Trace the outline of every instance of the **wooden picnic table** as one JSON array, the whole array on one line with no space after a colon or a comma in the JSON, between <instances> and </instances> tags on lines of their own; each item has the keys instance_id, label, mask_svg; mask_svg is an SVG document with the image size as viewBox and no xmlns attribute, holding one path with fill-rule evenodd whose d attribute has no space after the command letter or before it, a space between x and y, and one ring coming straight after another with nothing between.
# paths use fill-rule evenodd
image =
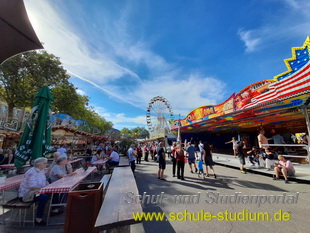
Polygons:
<instances>
[{"instance_id":1,"label":"wooden picnic table","mask_svg":"<svg viewBox=\"0 0 310 233\"><path fill-rule=\"evenodd\" d=\"M69 176L66 176L42 188L39 192L40 193L51 193L52 195L51 200L53 200L53 195L56 193L67 193L71 190L90 174L96 171L96 167L89 167L86 171L82 168L76 170L77 174ZM49 223L50 211L52 207L57 206L66 206L66 203L62 203L54 204L51 201L49 206L47 220L47 224Z\"/></svg>"},{"instance_id":2,"label":"wooden picnic table","mask_svg":"<svg viewBox=\"0 0 310 233\"><path fill-rule=\"evenodd\" d=\"M5 179L4 183L0 183L0 189L2 197L2 204L4 204L5 200L5 190L12 189L10 188L18 187L22 181L24 175L22 174L20 175L16 175Z\"/></svg>"},{"instance_id":3,"label":"wooden picnic table","mask_svg":"<svg viewBox=\"0 0 310 233\"><path fill-rule=\"evenodd\" d=\"M120 167L129 166L129 162L128 157L120 157L120 159L118 167Z\"/></svg>"},{"instance_id":4,"label":"wooden picnic table","mask_svg":"<svg viewBox=\"0 0 310 233\"><path fill-rule=\"evenodd\" d=\"M4 164L0 165L0 168L3 169L16 169L16 167L14 163L10 164ZM28 167L31 165L29 164L30 163L26 164L23 166L21 167L24 168Z\"/></svg>"},{"instance_id":5,"label":"wooden picnic table","mask_svg":"<svg viewBox=\"0 0 310 233\"><path fill-rule=\"evenodd\" d=\"M81 181L87 177L88 175L96 170L96 167L88 167L88 168L85 172L83 168L78 168L80 169L76 170L77 174L69 176L65 176L65 177L58 180L42 188L39 193L67 193L73 188Z\"/></svg>"},{"instance_id":6,"label":"wooden picnic table","mask_svg":"<svg viewBox=\"0 0 310 233\"><path fill-rule=\"evenodd\" d=\"M108 160L106 159L100 159L92 163L93 166L101 165L105 165Z\"/></svg>"},{"instance_id":7,"label":"wooden picnic table","mask_svg":"<svg viewBox=\"0 0 310 233\"><path fill-rule=\"evenodd\" d=\"M6 178L4 183L0 183L0 191L3 191L14 187L18 187L20 184L22 180L24 175L22 173L21 175L17 175L7 178Z\"/></svg>"},{"instance_id":8,"label":"wooden picnic table","mask_svg":"<svg viewBox=\"0 0 310 233\"><path fill-rule=\"evenodd\" d=\"M109 184L106 194L97 218L95 225L95 230L100 231L112 228L116 228L122 226L126 226L132 224L139 223L139 221L134 221L132 213L137 212L142 213L142 209L141 204L133 203L125 203L124 199L124 195L128 192L133 192L134 194L138 194L138 191L135 179L130 167L116 167L113 172Z\"/></svg>"},{"instance_id":9,"label":"wooden picnic table","mask_svg":"<svg viewBox=\"0 0 310 233\"><path fill-rule=\"evenodd\" d=\"M75 158L77 159L69 160L68 163L72 165L73 169L75 169L79 167L83 159L81 158Z\"/></svg>"}]
</instances>

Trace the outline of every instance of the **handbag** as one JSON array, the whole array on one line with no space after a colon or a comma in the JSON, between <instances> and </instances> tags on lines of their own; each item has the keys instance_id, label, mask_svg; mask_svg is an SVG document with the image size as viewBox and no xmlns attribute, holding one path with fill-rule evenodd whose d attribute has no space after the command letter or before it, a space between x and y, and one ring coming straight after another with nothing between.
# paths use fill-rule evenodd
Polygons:
<instances>
[{"instance_id":1,"label":"handbag","mask_svg":"<svg viewBox=\"0 0 310 233\"><path fill-rule=\"evenodd\" d=\"M23 202L31 202L33 201L36 194L39 190L32 190L28 191L28 192L24 194L23 199L22 197Z\"/></svg>"}]
</instances>

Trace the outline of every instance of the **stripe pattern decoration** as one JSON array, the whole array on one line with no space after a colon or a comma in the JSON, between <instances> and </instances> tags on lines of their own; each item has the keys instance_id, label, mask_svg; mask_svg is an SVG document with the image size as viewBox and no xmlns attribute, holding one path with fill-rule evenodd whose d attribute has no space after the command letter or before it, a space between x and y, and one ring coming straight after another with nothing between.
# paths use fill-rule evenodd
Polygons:
<instances>
[{"instance_id":1,"label":"stripe pattern decoration","mask_svg":"<svg viewBox=\"0 0 310 233\"><path fill-rule=\"evenodd\" d=\"M293 74L273 83L269 84L269 90L264 93L254 97L249 104L243 106L242 109L249 108L276 100L285 99L298 93L304 94L310 92L310 60L306 65L298 71Z\"/></svg>"}]
</instances>

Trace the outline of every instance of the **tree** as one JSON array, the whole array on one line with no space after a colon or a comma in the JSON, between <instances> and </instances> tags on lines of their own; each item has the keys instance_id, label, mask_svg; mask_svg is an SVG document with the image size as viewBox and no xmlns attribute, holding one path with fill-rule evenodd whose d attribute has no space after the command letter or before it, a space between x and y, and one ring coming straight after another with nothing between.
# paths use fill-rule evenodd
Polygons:
<instances>
[{"instance_id":1,"label":"tree","mask_svg":"<svg viewBox=\"0 0 310 233\"><path fill-rule=\"evenodd\" d=\"M84 96L80 95L76 92L76 89L72 83L65 83L58 85L51 89L51 94L52 94L54 98L54 102L52 104L52 108L54 112L65 113L71 116L75 119L84 119L84 117L88 114L88 110L87 108L89 104L89 100L88 96Z\"/></svg>"},{"instance_id":2,"label":"tree","mask_svg":"<svg viewBox=\"0 0 310 233\"><path fill-rule=\"evenodd\" d=\"M149 132L143 127L138 127L131 129L131 130L127 128L123 128L121 131L121 135L127 138L139 139L137 138L143 139L147 137L149 137Z\"/></svg>"},{"instance_id":3,"label":"tree","mask_svg":"<svg viewBox=\"0 0 310 233\"><path fill-rule=\"evenodd\" d=\"M76 92L76 89L72 83L62 83L62 84L54 87L51 92L54 97L54 101L52 105L52 109L56 112L64 113L69 115L76 119L81 119L88 123L92 128L97 128L100 132L100 134L104 134L105 132L113 127L112 123L107 121L92 109L89 105L89 100L88 96L84 96L80 95Z\"/></svg>"},{"instance_id":4,"label":"tree","mask_svg":"<svg viewBox=\"0 0 310 233\"><path fill-rule=\"evenodd\" d=\"M33 103L35 95L41 87L46 86L52 87L58 84L67 83L70 76L66 74L66 70L61 65L61 63L58 58L51 54L49 54L44 50L38 52L34 51L23 53L15 56L0 65L0 98L8 104L8 119L11 120L13 115L13 107L31 107Z\"/></svg>"},{"instance_id":5,"label":"tree","mask_svg":"<svg viewBox=\"0 0 310 233\"><path fill-rule=\"evenodd\" d=\"M112 128L113 127L113 123L105 120L105 118L101 117L98 113L91 109L88 109L87 111L87 115L82 119L84 120L88 123L94 128L95 127L100 130L102 135L108 130Z\"/></svg>"},{"instance_id":6,"label":"tree","mask_svg":"<svg viewBox=\"0 0 310 233\"><path fill-rule=\"evenodd\" d=\"M135 128L134 128L131 130L134 137L136 138L145 139L147 137L149 137L149 131L147 130L143 127L137 127Z\"/></svg>"}]
</instances>

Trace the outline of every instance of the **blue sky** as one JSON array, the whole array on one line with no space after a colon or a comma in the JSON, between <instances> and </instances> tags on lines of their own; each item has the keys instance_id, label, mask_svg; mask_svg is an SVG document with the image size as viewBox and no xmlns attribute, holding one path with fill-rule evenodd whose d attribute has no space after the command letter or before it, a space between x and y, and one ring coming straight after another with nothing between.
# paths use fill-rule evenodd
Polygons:
<instances>
[{"instance_id":1,"label":"blue sky","mask_svg":"<svg viewBox=\"0 0 310 233\"><path fill-rule=\"evenodd\" d=\"M304 0L146 0L24 0L29 17L38 36L47 51L59 57L71 76L71 80L81 93L90 97L90 104L101 115L113 123L115 128L146 126L145 114L149 100L158 95L164 96L171 104L176 115L184 116L197 107L210 104L219 104L232 94L255 82L271 78L287 70L282 59L291 58L291 48L301 46L309 34L310 24L310 1Z\"/></svg>"}]
</instances>

